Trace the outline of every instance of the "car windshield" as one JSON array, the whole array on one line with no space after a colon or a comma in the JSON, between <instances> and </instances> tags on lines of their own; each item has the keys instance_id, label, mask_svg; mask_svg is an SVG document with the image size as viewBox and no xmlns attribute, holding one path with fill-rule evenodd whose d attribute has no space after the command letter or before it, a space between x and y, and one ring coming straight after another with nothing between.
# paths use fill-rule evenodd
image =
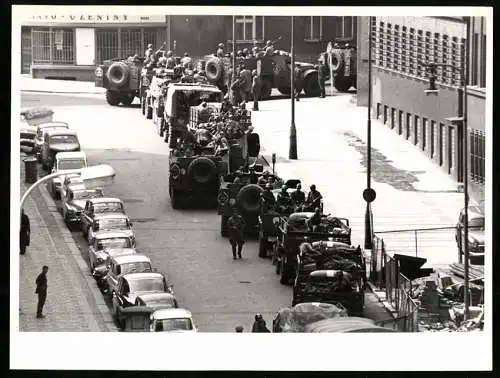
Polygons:
<instances>
[{"instance_id":1,"label":"car windshield","mask_svg":"<svg viewBox=\"0 0 500 378\"><path fill-rule=\"evenodd\" d=\"M185 90L181 91L185 96L177 96L180 98L185 97L187 99L189 106L197 106L204 102L220 102L221 98L221 94L217 92L198 90Z\"/></svg>"},{"instance_id":2,"label":"car windshield","mask_svg":"<svg viewBox=\"0 0 500 378\"><path fill-rule=\"evenodd\" d=\"M105 248L130 248L132 247L131 242L129 238L121 237L123 238L114 238L102 239L97 242L97 250L101 250Z\"/></svg>"},{"instance_id":3,"label":"car windshield","mask_svg":"<svg viewBox=\"0 0 500 378\"><path fill-rule=\"evenodd\" d=\"M126 218L112 218L110 219L102 219L97 222L97 230L110 229L127 229L130 227Z\"/></svg>"},{"instance_id":4,"label":"car windshield","mask_svg":"<svg viewBox=\"0 0 500 378\"><path fill-rule=\"evenodd\" d=\"M85 167L85 160L81 159L66 159L58 162L58 169L62 170L71 169L77 169Z\"/></svg>"},{"instance_id":5,"label":"car windshield","mask_svg":"<svg viewBox=\"0 0 500 378\"><path fill-rule=\"evenodd\" d=\"M149 262L133 262L131 263L127 263L121 264L119 270L120 274L124 274L136 272L151 272L151 266Z\"/></svg>"},{"instance_id":6,"label":"car windshield","mask_svg":"<svg viewBox=\"0 0 500 378\"><path fill-rule=\"evenodd\" d=\"M165 292L166 288L164 282L162 278L145 278L147 279L142 279L130 280L129 284L130 286L130 292L134 292L145 291L143 292L154 291Z\"/></svg>"},{"instance_id":7,"label":"car windshield","mask_svg":"<svg viewBox=\"0 0 500 378\"><path fill-rule=\"evenodd\" d=\"M484 218L482 217L478 217L480 218L473 218L469 220L468 226L472 228L472 227L477 228L484 228Z\"/></svg>"},{"instance_id":8,"label":"car windshield","mask_svg":"<svg viewBox=\"0 0 500 378\"><path fill-rule=\"evenodd\" d=\"M95 190L91 191L85 190L80 190L82 191L77 191L73 192L73 200L80 200L96 198L100 196L102 196L102 192Z\"/></svg>"},{"instance_id":9,"label":"car windshield","mask_svg":"<svg viewBox=\"0 0 500 378\"><path fill-rule=\"evenodd\" d=\"M55 135L50 137L50 143L54 144L65 143L78 143L78 140L76 136L74 135Z\"/></svg>"},{"instance_id":10,"label":"car windshield","mask_svg":"<svg viewBox=\"0 0 500 378\"><path fill-rule=\"evenodd\" d=\"M147 301L146 304L148 306L159 306L159 305L167 307L174 308L176 307L174 300L171 298L162 298L164 299L159 299L151 300Z\"/></svg>"},{"instance_id":11,"label":"car windshield","mask_svg":"<svg viewBox=\"0 0 500 378\"><path fill-rule=\"evenodd\" d=\"M94 213L113 212L121 212L123 211L123 207L121 203L119 202L107 202L103 203L98 203L94 204Z\"/></svg>"},{"instance_id":12,"label":"car windshield","mask_svg":"<svg viewBox=\"0 0 500 378\"><path fill-rule=\"evenodd\" d=\"M156 324L155 331L158 332L164 332L182 330L193 330L193 325L191 319L187 318L174 318L168 319L158 320Z\"/></svg>"}]
</instances>

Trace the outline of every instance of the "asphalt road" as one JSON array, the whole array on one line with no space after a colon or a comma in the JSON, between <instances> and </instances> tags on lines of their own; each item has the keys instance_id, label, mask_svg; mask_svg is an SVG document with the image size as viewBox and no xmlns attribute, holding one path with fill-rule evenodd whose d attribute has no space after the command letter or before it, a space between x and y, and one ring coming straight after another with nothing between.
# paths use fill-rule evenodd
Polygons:
<instances>
[{"instance_id":1,"label":"asphalt road","mask_svg":"<svg viewBox=\"0 0 500 378\"><path fill-rule=\"evenodd\" d=\"M273 315L282 307L290 305L292 294L291 287L281 285L269 260L259 258L257 254L257 241L249 240L244 247L242 260L233 261L228 241L220 236L219 217L214 209L173 210L170 205L168 193L168 147L155 133L152 121L145 119L137 107L110 107L100 95L71 95L22 93L21 98L21 107L52 107L55 113L54 119L68 122L72 128L78 131L81 143L91 165L105 163L112 165L116 172L115 182L104 190L106 195L119 197L123 200L136 230L138 251L150 256L154 267L165 273L174 286L174 290L181 306L191 310L201 331L216 332L233 332L236 325L243 325L246 330L252 327L254 313L261 312L270 327ZM367 294L365 316L378 320L385 320L390 317L372 294ZM86 260L88 245L77 229L71 233Z\"/></svg>"}]
</instances>

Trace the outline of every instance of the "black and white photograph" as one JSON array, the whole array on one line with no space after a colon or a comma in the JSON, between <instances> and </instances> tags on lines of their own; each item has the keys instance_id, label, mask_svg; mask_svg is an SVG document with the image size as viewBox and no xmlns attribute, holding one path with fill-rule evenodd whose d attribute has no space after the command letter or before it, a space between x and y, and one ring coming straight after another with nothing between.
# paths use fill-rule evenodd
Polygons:
<instances>
[{"instance_id":1,"label":"black and white photograph","mask_svg":"<svg viewBox=\"0 0 500 378\"><path fill-rule=\"evenodd\" d=\"M18 5L12 6L11 223L11 248L11 369L298 370L491 370L492 294L491 199L493 10L486 7L316 7L78 6ZM279 333L283 335L237 335L233 333ZM139 356L152 362L141 367ZM169 333L154 336L143 332Z\"/></svg>"}]
</instances>

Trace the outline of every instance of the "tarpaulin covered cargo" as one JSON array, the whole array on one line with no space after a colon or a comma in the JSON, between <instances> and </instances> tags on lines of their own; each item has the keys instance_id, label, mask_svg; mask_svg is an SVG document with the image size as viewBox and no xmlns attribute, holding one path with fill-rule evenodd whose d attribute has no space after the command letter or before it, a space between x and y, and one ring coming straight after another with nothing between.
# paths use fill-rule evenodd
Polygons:
<instances>
[{"instance_id":1,"label":"tarpaulin covered cargo","mask_svg":"<svg viewBox=\"0 0 500 378\"><path fill-rule=\"evenodd\" d=\"M305 328L307 325L321 320L342 317L347 317L347 310L340 304L336 305L324 303L312 302L307 303L302 303L297 305L292 308L283 308L278 312L273 321L273 332L305 332Z\"/></svg>"}]
</instances>

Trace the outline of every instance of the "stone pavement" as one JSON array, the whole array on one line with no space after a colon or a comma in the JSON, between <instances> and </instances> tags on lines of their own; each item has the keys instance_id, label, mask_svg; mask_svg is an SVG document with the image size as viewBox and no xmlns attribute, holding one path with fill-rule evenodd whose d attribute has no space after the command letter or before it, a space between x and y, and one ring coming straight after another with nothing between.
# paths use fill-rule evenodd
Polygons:
<instances>
[{"instance_id":1,"label":"stone pavement","mask_svg":"<svg viewBox=\"0 0 500 378\"><path fill-rule=\"evenodd\" d=\"M25 213L29 216L31 225L31 241L24 256L20 256L19 312L19 331L32 331L36 332L51 331L71 332L82 331L117 331L103 298L82 257L44 185L40 186L26 200L24 207ZM36 311L37 297L35 293L35 281L43 265L49 266L48 279L48 294L44 309L45 319L35 319ZM21 196L30 184L24 184L24 171L23 156L21 156Z\"/></svg>"}]
</instances>

